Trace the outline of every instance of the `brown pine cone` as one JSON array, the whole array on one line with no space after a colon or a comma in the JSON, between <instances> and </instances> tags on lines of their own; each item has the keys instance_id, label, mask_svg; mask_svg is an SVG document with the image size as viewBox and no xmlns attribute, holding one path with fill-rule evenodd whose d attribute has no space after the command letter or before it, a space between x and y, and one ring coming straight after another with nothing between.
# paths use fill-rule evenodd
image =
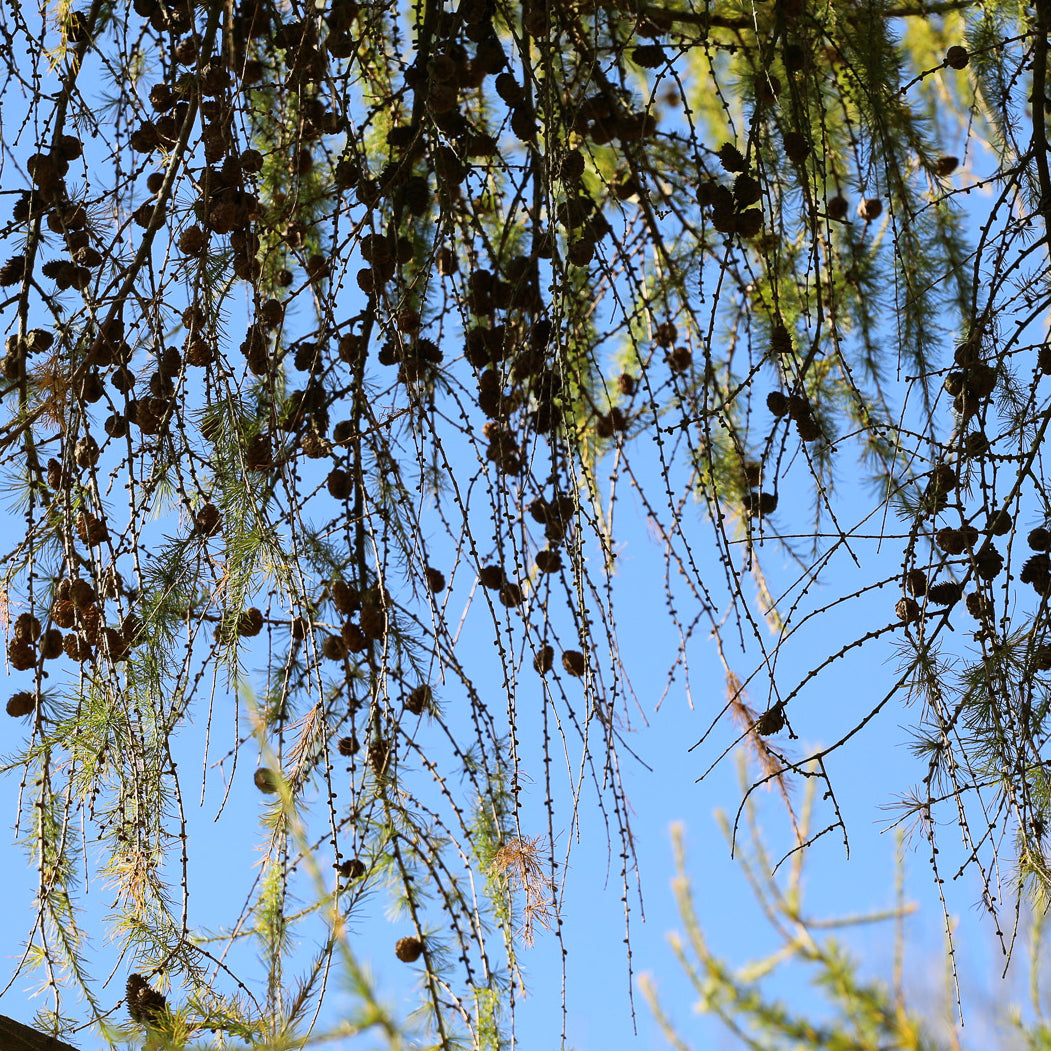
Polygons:
<instances>
[{"instance_id":1,"label":"brown pine cone","mask_svg":"<svg viewBox=\"0 0 1051 1051\"><path fill-rule=\"evenodd\" d=\"M166 1009L166 998L160 993L152 988L141 975L131 974L127 980L126 989L126 1001L129 1014L133 1021L142 1024L148 1024L157 1020Z\"/></svg>"},{"instance_id":2,"label":"brown pine cone","mask_svg":"<svg viewBox=\"0 0 1051 1051\"><path fill-rule=\"evenodd\" d=\"M395 947L395 953L398 959L404 962L411 963L418 959L422 953L424 946L422 940L414 936L412 937L405 937L398 940Z\"/></svg>"}]
</instances>

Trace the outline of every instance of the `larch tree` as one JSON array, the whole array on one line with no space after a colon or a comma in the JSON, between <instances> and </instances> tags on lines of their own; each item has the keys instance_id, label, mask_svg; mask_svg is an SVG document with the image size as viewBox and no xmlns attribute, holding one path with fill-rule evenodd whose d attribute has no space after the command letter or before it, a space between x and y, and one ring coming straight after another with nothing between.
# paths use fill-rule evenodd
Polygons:
<instances>
[{"instance_id":1,"label":"larch tree","mask_svg":"<svg viewBox=\"0 0 1051 1051\"><path fill-rule=\"evenodd\" d=\"M847 834L825 761L896 699L909 699L927 775L902 801L927 832L937 881L936 816L957 823L993 922L1009 943L1012 894L1047 891L1051 519L1041 446L1049 423L1047 8L994 0L713 0L709 3L463 0L148 0L30 5L11 1L0 12L3 374L0 455L8 501L2 576L11 685L4 771L17 792L16 837L36 876L36 898L15 975L37 974L50 999L38 1025L65 1038L92 1023L113 1041L144 1025L155 1040L300 1047L336 971L350 982L357 1007L342 1030L397 1044L410 1036L379 1002L346 931L392 901L402 912L394 953L420 980L419 1038L442 1048L498 1046L512 1016L522 941L562 935L561 898L578 806L591 799L626 893L635 872L623 723L633 699L617 636L637 613L613 602L620 527L642 513L665 565L646 601L674 641L668 684L688 683L688 650L709 634L726 669L726 699L697 713L697 769L740 743L760 750L764 781L819 777L832 834ZM262 813L264 846L255 882L219 932L203 928L189 885L218 864L196 841L201 821L240 824L248 807ZM901 665L825 749L792 755L778 741L823 725L800 695L838 661L881 649ZM126 990L90 973L85 938L107 935ZM113 914L103 920L83 907L84 884L112 887ZM814 670L781 674L795 648L807 648ZM304 927L322 948L308 961L292 947ZM867 566L861 585L841 567Z\"/></svg>"}]
</instances>

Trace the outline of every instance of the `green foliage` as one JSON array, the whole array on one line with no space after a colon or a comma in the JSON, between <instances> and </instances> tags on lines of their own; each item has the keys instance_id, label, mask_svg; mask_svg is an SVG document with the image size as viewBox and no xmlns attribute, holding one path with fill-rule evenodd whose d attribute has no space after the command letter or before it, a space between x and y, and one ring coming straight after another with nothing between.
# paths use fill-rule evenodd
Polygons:
<instances>
[{"instance_id":1,"label":"green foliage","mask_svg":"<svg viewBox=\"0 0 1051 1051\"><path fill-rule=\"evenodd\" d=\"M936 1017L929 1003L911 993L907 975L914 964L908 958L904 918L916 910L903 899L903 856L898 854L897 904L887 910L832 916L813 911L804 894L809 847L796 851L778 875L774 875L751 802L748 806L749 843L737 845L742 874L778 943L771 953L744 963L732 963L711 948L703 926L710 903L697 898L687 864L682 825L672 828L676 870L674 889L683 929L670 937L672 952L696 995L695 1011L716 1017L742 1046L758 1051L807 1047L839 1051L893 1047L915 1051L937 1051L965 1046L955 1028L957 1019ZM997 1003L995 1017L969 1020L986 1032L995 1025L1005 1031L1010 1047L1017 1038L1027 1047L1047 1047L1042 1001L1034 994L1033 1011ZM877 976L845 946L850 938L868 927L893 925L894 973ZM670 1045L682 1051L695 1047L675 1005L668 1005L653 975L645 975L640 986ZM815 1006L799 1006L799 995L789 998L776 992L779 985L805 978L815 991ZM1031 930L1031 965L1035 991L1043 944L1044 921L1036 917ZM807 838L814 794L810 790L800 816L802 837ZM947 973L946 1005L955 1003L952 973ZM727 837L731 831L724 817L720 820Z\"/></svg>"}]
</instances>

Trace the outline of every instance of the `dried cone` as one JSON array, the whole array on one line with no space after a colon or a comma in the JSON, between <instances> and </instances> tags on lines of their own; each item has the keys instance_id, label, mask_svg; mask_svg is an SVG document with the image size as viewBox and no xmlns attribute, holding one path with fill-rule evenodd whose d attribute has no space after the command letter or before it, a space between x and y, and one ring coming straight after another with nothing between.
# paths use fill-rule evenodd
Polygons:
<instances>
[{"instance_id":1,"label":"dried cone","mask_svg":"<svg viewBox=\"0 0 1051 1051\"><path fill-rule=\"evenodd\" d=\"M1028 546L1035 551L1047 551L1051 545L1051 531L1042 527L1037 527L1029 533L1027 540Z\"/></svg>"},{"instance_id":2,"label":"dried cone","mask_svg":"<svg viewBox=\"0 0 1051 1051\"><path fill-rule=\"evenodd\" d=\"M912 596L921 596L927 593L927 578L924 571L917 568L909 571L906 577L906 583L907 589Z\"/></svg>"},{"instance_id":3,"label":"dried cone","mask_svg":"<svg viewBox=\"0 0 1051 1051\"><path fill-rule=\"evenodd\" d=\"M937 545L949 555L960 555L967 547L966 539L962 531L951 527L945 527L937 531L935 538Z\"/></svg>"},{"instance_id":4,"label":"dried cone","mask_svg":"<svg viewBox=\"0 0 1051 1051\"><path fill-rule=\"evenodd\" d=\"M363 861L358 858L353 858L342 862L336 866L339 874L342 878L350 880L356 880L362 878L366 872L366 867Z\"/></svg>"},{"instance_id":5,"label":"dried cone","mask_svg":"<svg viewBox=\"0 0 1051 1051\"><path fill-rule=\"evenodd\" d=\"M666 361L673 372L682 373L688 371L692 364L693 359L692 353L688 347L674 347L666 356Z\"/></svg>"},{"instance_id":6,"label":"dried cone","mask_svg":"<svg viewBox=\"0 0 1051 1051\"><path fill-rule=\"evenodd\" d=\"M264 620L262 612L258 608L250 607L241 614L237 622L237 631L238 635L246 637L253 637L259 634L263 626Z\"/></svg>"},{"instance_id":7,"label":"dried cone","mask_svg":"<svg viewBox=\"0 0 1051 1051\"><path fill-rule=\"evenodd\" d=\"M45 632L40 641L39 647L41 657L46 660L55 659L62 655L63 649L62 641L63 637L62 632L56 628L52 628ZM70 621L70 627L72 624L72 615Z\"/></svg>"},{"instance_id":8,"label":"dried cone","mask_svg":"<svg viewBox=\"0 0 1051 1051\"><path fill-rule=\"evenodd\" d=\"M102 625L100 612L98 606L90 606L82 612L80 618L80 626L82 634L89 644L93 646L97 645L99 640L99 632Z\"/></svg>"},{"instance_id":9,"label":"dried cone","mask_svg":"<svg viewBox=\"0 0 1051 1051\"><path fill-rule=\"evenodd\" d=\"M403 962L410 963L414 962L419 958L423 951L424 946L422 940L414 936L412 937L405 937L398 940L395 947L395 953L398 959Z\"/></svg>"},{"instance_id":10,"label":"dried cone","mask_svg":"<svg viewBox=\"0 0 1051 1051\"><path fill-rule=\"evenodd\" d=\"M381 738L370 743L367 752L367 760L376 775L381 776L386 772L391 756L391 746L389 741Z\"/></svg>"},{"instance_id":11,"label":"dried cone","mask_svg":"<svg viewBox=\"0 0 1051 1051\"><path fill-rule=\"evenodd\" d=\"M988 544L978 551L974 560L975 571L978 577L984 580L990 581L996 578L1002 570L1004 565L1003 557L996 548Z\"/></svg>"},{"instance_id":12,"label":"dried cone","mask_svg":"<svg viewBox=\"0 0 1051 1051\"><path fill-rule=\"evenodd\" d=\"M114 628L106 626L103 630L105 649L111 661L116 662L127 659L129 648L121 632Z\"/></svg>"},{"instance_id":13,"label":"dried cone","mask_svg":"<svg viewBox=\"0 0 1051 1051\"><path fill-rule=\"evenodd\" d=\"M729 172L743 172L747 170L747 163L744 157L736 147L729 143L725 143L718 151L718 156L721 164L724 169Z\"/></svg>"},{"instance_id":14,"label":"dried cone","mask_svg":"<svg viewBox=\"0 0 1051 1051\"><path fill-rule=\"evenodd\" d=\"M12 669L16 671L24 671L32 669L36 664L36 655L30 643L22 639L12 638L8 644L8 656Z\"/></svg>"},{"instance_id":15,"label":"dried cone","mask_svg":"<svg viewBox=\"0 0 1051 1051\"><path fill-rule=\"evenodd\" d=\"M959 487L959 480L956 471L950 466L946 464L941 464L933 470L928 485L928 491L932 493L948 493Z\"/></svg>"},{"instance_id":16,"label":"dried cone","mask_svg":"<svg viewBox=\"0 0 1051 1051\"><path fill-rule=\"evenodd\" d=\"M494 565L489 565L481 568L479 572L479 577L480 581L485 588L492 590L498 590L504 585L505 581L504 571L501 567Z\"/></svg>"},{"instance_id":17,"label":"dried cone","mask_svg":"<svg viewBox=\"0 0 1051 1051\"><path fill-rule=\"evenodd\" d=\"M369 648L370 640L353 620L348 620L341 627L340 636L349 653L363 652Z\"/></svg>"},{"instance_id":18,"label":"dried cone","mask_svg":"<svg viewBox=\"0 0 1051 1051\"><path fill-rule=\"evenodd\" d=\"M776 357L780 357L792 353L793 347L792 337L788 329L782 322L778 322L773 328L771 332L770 343L770 353Z\"/></svg>"},{"instance_id":19,"label":"dried cone","mask_svg":"<svg viewBox=\"0 0 1051 1051\"><path fill-rule=\"evenodd\" d=\"M954 45L947 50L945 60L947 65L956 70L960 70L966 67L969 63L969 54L966 48L958 45Z\"/></svg>"},{"instance_id":20,"label":"dried cone","mask_svg":"<svg viewBox=\"0 0 1051 1051\"><path fill-rule=\"evenodd\" d=\"M386 634L386 616L383 610L372 604L368 604L362 608L359 620L361 630L368 639L379 640Z\"/></svg>"},{"instance_id":21,"label":"dried cone","mask_svg":"<svg viewBox=\"0 0 1051 1051\"><path fill-rule=\"evenodd\" d=\"M337 750L340 755L346 757L352 756L360 749L360 742L356 736L351 735L340 738L337 744Z\"/></svg>"},{"instance_id":22,"label":"dried cone","mask_svg":"<svg viewBox=\"0 0 1051 1051\"><path fill-rule=\"evenodd\" d=\"M81 578L70 581L68 597L78 611L83 611L95 603L97 599L96 592L89 582Z\"/></svg>"},{"instance_id":23,"label":"dried cone","mask_svg":"<svg viewBox=\"0 0 1051 1051\"><path fill-rule=\"evenodd\" d=\"M638 65L644 68L655 69L665 64L667 60L664 50L659 44L647 44L636 47L632 53L632 59Z\"/></svg>"},{"instance_id":24,"label":"dried cone","mask_svg":"<svg viewBox=\"0 0 1051 1051\"><path fill-rule=\"evenodd\" d=\"M21 281L25 275L26 269L26 259L24 255L18 255L7 260L0 269L0 285L5 287L13 285Z\"/></svg>"},{"instance_id":25,"label":"dried cone","mask_svg":"<svg viewBox=\"0 0 1051 1051\"><path fill-rule=\"evenodd\" d=\"M54 490L62 488L63 482L63 474L61 464L54 458L50 458L47 464L47 479L49 487Z\"/></svg>"},{"instance_id":26,"label":"dried cone","mask_svg":"<svg viewBox=\"0 0 1051 1051\"><path fill-rule=\"evenodd\" d=\"M1051 591L1051 560L1046 553L1040 553L1032 556L1023 564L1019 579L1024 583L1029 583L1039 595L1047 596Z\"/></svg>"},{"instance_id":27,"label":"dried cone","mask_svg":"<svg viewBox=\"0 0 1051 1051\"><path fill-rule=\"evenodd\" d=\"M36 706L35 695L26 691L21 691L14 694L8 701L6 706L7 714L13 717L20 717L32 713Z\"/></svg>"},{"instance_id":28,"label":"dried cone","mask_svg":"<svg viewBox=\"0 0 1051 1051\"><path fill-rule=\"evenodd\" d=\"M347 648L341 636L333 635L329 635L323 640L322 647L322 653L328 659L334 661L340 661L346 658L347 654Z\"/></svg>"},{"instance_id":29,"label":"dried cone","mask_svg":"<svg viewBox=\"0 0 1051 1051\"><path fill-rule=\"evenodd\" d=\"M535 669L539 674L544 675L552 669L553 665L554 650L552 646L548 645L544 645L534 656L533 665Z\"/></svg>"},{"instance_id":30,"label":"dried cone","mask_svg":"<svg viewBox=\"0 0 1051 1051\"><path fill-rule=\"evenodd\" d=\"M962 596L962 585L952 581L944 581L931 586L927 593L929 600L935 604L949 606L955 604Z\"/></svg>"},{"instance_id":31,"label":"dried cone","mask_svg":"<svg viewBox=\"0 0 1051 1051\"><path fill-rule=\"evenodd\" d=\"M915 599L910 597L903 597L896 604L895 611L897 616L900 621L907 624L918 620L920 616L920 609L919 605Z\"/></svg>"},{"instance_id":32,"label":"dried cone","mask_svg":"<svg viewBox=\"0 0 1051 1051\"><path fill-rule=\"evenodd\" d=\"M67 656L83 663L89 661L92 657L92 650L91 646L86 639L82 639L79 635L74 632L70 632L64 636L63 643L63 649Z\"/></svg>"},{"instance_id":33,"label":"dried cone","mask_svg":"<svg viewBox=\"0 0 1051 1051\"><path fill-rule=\"evenodd\" d=\"M570 181L579 180L585 169L584 157L578 149L570 149L562 160L559 169L560 176L563 180Z\"/></svg>"},{"instance_id":34,"label":"dried cone","mask_svg":"<svg viewBox=\"0 0 1051 1051\"><path fill-rule=\"evenodd\" d=\"M179 237L178 242L179 249L183 254L190 255L196 255L200 253L205 245L205 232L198 226L194 225L182 231Z\"/></svg>"},{"instance_id":35,"label":"dried cone","mask_svg":"<svg viewBox=\"0 0 1051 1051\"><path fill-rule=\"evenodd\" d=\"M336 579L332 582L330 590L333 602L336 608L341 614L348 616L358 611L361 606L360 595L357 588L340 579Z\"/></svg>"},{"instance_id":36,"label":"dried cone","mask_svg":"<svg viewBox=\"0 0 1051 1051\"><path fill-rule=\"evenodd\" d=\"M525 599L524 592L519 584L511 582L506 582L501 587L499 591L499 599L502 604L509 608L514 608L522 604Z\"/></svg>"},{"instance_id":37,"label":"dried cone","mask_svg":"<svg viewBox=\"0 0 1051 1051\"><path fill-rule=\"evenodd\" d=\"M144 978L137 974L131 974L127 980L126 989L126 1001L129 1015L135 1023L146 1024L156 1021L166 1009L166 1000L163 994L151 988Z\"/></svg>"},{"instance_id":38,"label":"dried cone","mask_svg":"<svg viewBox=\"0 0 1051 1051\"><path fill-rule=\"evenodd\" d=\"M990 443L987 437L980 431L974 431L967 435L964 441L964 453L969 456L981 456L989 450ZM960 376L960 387L962 391L962 374L956 373L950 373L945 382L947 390L952 375ZM961 411L960 398L957 397L954 406L957 411ZM1051 352L1051 345L1041 350L1045 349Z\"/></svg>"},{"instance_id":39,"label":"dried cone","mask_svg":"<svg viewBox=\"0 0 1051 1051\"><path fill-rule=\"evenodd\" d=\"M14 633L16 638L27 640L32 642L37 640L40 635L41 626L37 617L30 613L24 612L16 618Z\"/></svg>"},{"instance_id":40,"label":"dried cone","mask_svg":"<svg viewBox=\"0 0 1051 1051\"><path fill-rule=\"evenodd\" d=\"M881 215L883 207L882 202L879 198L869 198L862 201L858 207L858 214L861 219L867 222L876 219Z\"/></svg>"},{"instance_id":41,"label":"dried cone","mask_svg":"<svg viewBox=\"0 0 1051 1051\"><path fill-rule=\"evenodd\" d=\"M768 410L776 417L780 418L786 415L788 411L788 398L783 392L775 390L770 392L767 397L766 402Z\"/></svg>"},{"instance_id":42,"label":"dried cone","mask_svg":"<svg viewBox=\"0 0 1051 1051\"><path fill-rule=\"evenodd\" d=\"M735 230L738 236L746 239L758 236L762 228L763 215L760 209L750 209L741 213L736 217Z\"/></svg>"},{"instance_id":43,"label":"dried cone","mask_svg":"<svg viewBox=\"0 0 1051 1051\"><path fill-rule=\"evenodd\" d=\"M760 716L756 722L754 728L756 733L762 736L777 734L784 728L785 722L782 704L778 703Z\"/></svg>"},{"instance_id":44,"label":"dried cone","mask_svg":"<svg viewBox=\"0 0 1051 1051\"><path fill-rule=\"evenodd\" d=\"M211 503L206 503L197 513L195 517L195 529L198 534L204 536L211 536L219 531L221 523L221 515L217 508Z\"/></svg>"},{"instance_id":45,"label":"dried cone","mask_svg":"<svg viewBox=\"0 0 1051 1051\"><path fill-rule=\"evenodd\" d=\"M74 450L74 459L79 467L86 469L95 465L99 456L99 447L94 438L89 435L81 438L77 441Z\"/></svg>"},{"instance_id":46,"label":"dried cone","mask_svg":"<svg viewBox=\"0 0 1051 1051\"><path fill-rule=\"evenodd\" d=\"M204 340L199 339L192 341L187 349L186 356L186 360L189 365L197 367L205 367L211 363L214 359L215 355L213 346Z\"/></svg>"},{"instance_id":47,"label":"dried cone","mask_svg":"<svg viewBox=\"0 0 1051 1051\"><path fill-rule=\"evenodd\" d=\"M97 546L105 542L108 538L108 529L105 523L89 512L83 512L77 516L76 525L77 533L82 542L89 546Z\"/></svg>"},{"instance_id":48,"label":"dried cone","mask_svg":"<svg viewBox=\"0 0 1051 1051\"><path fill-rule=\"evenodd\" d=\"M811 146L809 139L805 134L793 131L784 132L783 139L786 157L796 165L802 165L810 154Z\"/></svg>"},{"instance_id":49,"label":"dried cone","mask_svg":"<svg viewBox=\"0 0 1051 1051\"><path fill-rule=\"evenodd\" d=\"M571 675L575 677L582 677L586 671L586 659L583 654L578 651L570 650L562 653L562 663L565 670Z\"/></svg>"},{"instance_id":50,"label":"dried cone","mask_svg":"<svg viewBox=\"0 0 1051 1051\"><path fill-rule=\"evenodd\" d=\"M433 697L430 685L421 685L410 691L405 700L404 705L406 710L415 715L419 715L431 707Z\"/></svg>"},{"instance_id":51,"label":"dried cone","mask_svg":"<svg viewBox=\"0 0 1051 1051\"><path fill-rule=\"evenodd\" d=\"M536 563L539 570L544 573L554 573L561 569L562 565L561 554L556 550L545 549L538 552L536 556Z\"/></svg>"},{"instance_id":52,"label":"dried cone","mask_svg":"<svg viewBox=\"0 0 1051 1051\"><path fill-rule=\"evenodd\" d=\"M756 203L762 198L762 189L760 184L755 178L743 172L735 179L733 192L739 207L744 208Z\"/></svg>"},{"instance_id":53,"label":"dried cone","mask_svg":"<svg viewBox=\"0 0 1051 1051\"><path fill-rule=\"evenodd\" d=\"M848 201L839 194L827 200L826 205L826 213L829 218L833 220L840 221L844 220L848 211Z\"/></svg>"},{"instance_id":54,"label":"dried cone","mask_svg":"<svg viewBox=\"0 0 1051 1051\"><path fill-rule=\"evenodd\" d=\"M653 342L658 346L665 348L670 348L676 343L678 336L677 328L672 321L665 321L658 325L653 334Z\"/></svg>"},{"instance_id":55,"label":"dried cone","mask_svg":"<svg viewBox=\"0 0 1051 1051\"><path fill-rule=\"evenodd\" d=\"M820 426L814 418L809 416L800 418L796 422L796 427L798 435L803 442L809 442L818 440L821 436L821 431Z\"/></svg>"}]
</instances>

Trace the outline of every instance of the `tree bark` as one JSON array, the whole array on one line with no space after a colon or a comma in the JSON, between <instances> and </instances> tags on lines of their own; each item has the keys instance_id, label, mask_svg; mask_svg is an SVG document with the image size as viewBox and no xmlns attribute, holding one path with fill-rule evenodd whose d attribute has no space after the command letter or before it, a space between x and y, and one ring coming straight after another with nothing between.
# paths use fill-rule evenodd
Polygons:
<instances>
[{"instance_id":1,"label":"tree bark","mask_svg":"<svg viewBox=\"0 0 1051 1051\"><path fill-rule=\"evenodd\" d=\"M40 1032L6 1016L0 1015L0 1047L5 1051L78 1051L72 1046L54 1037Z\"/></svg>"}]
</instances>

